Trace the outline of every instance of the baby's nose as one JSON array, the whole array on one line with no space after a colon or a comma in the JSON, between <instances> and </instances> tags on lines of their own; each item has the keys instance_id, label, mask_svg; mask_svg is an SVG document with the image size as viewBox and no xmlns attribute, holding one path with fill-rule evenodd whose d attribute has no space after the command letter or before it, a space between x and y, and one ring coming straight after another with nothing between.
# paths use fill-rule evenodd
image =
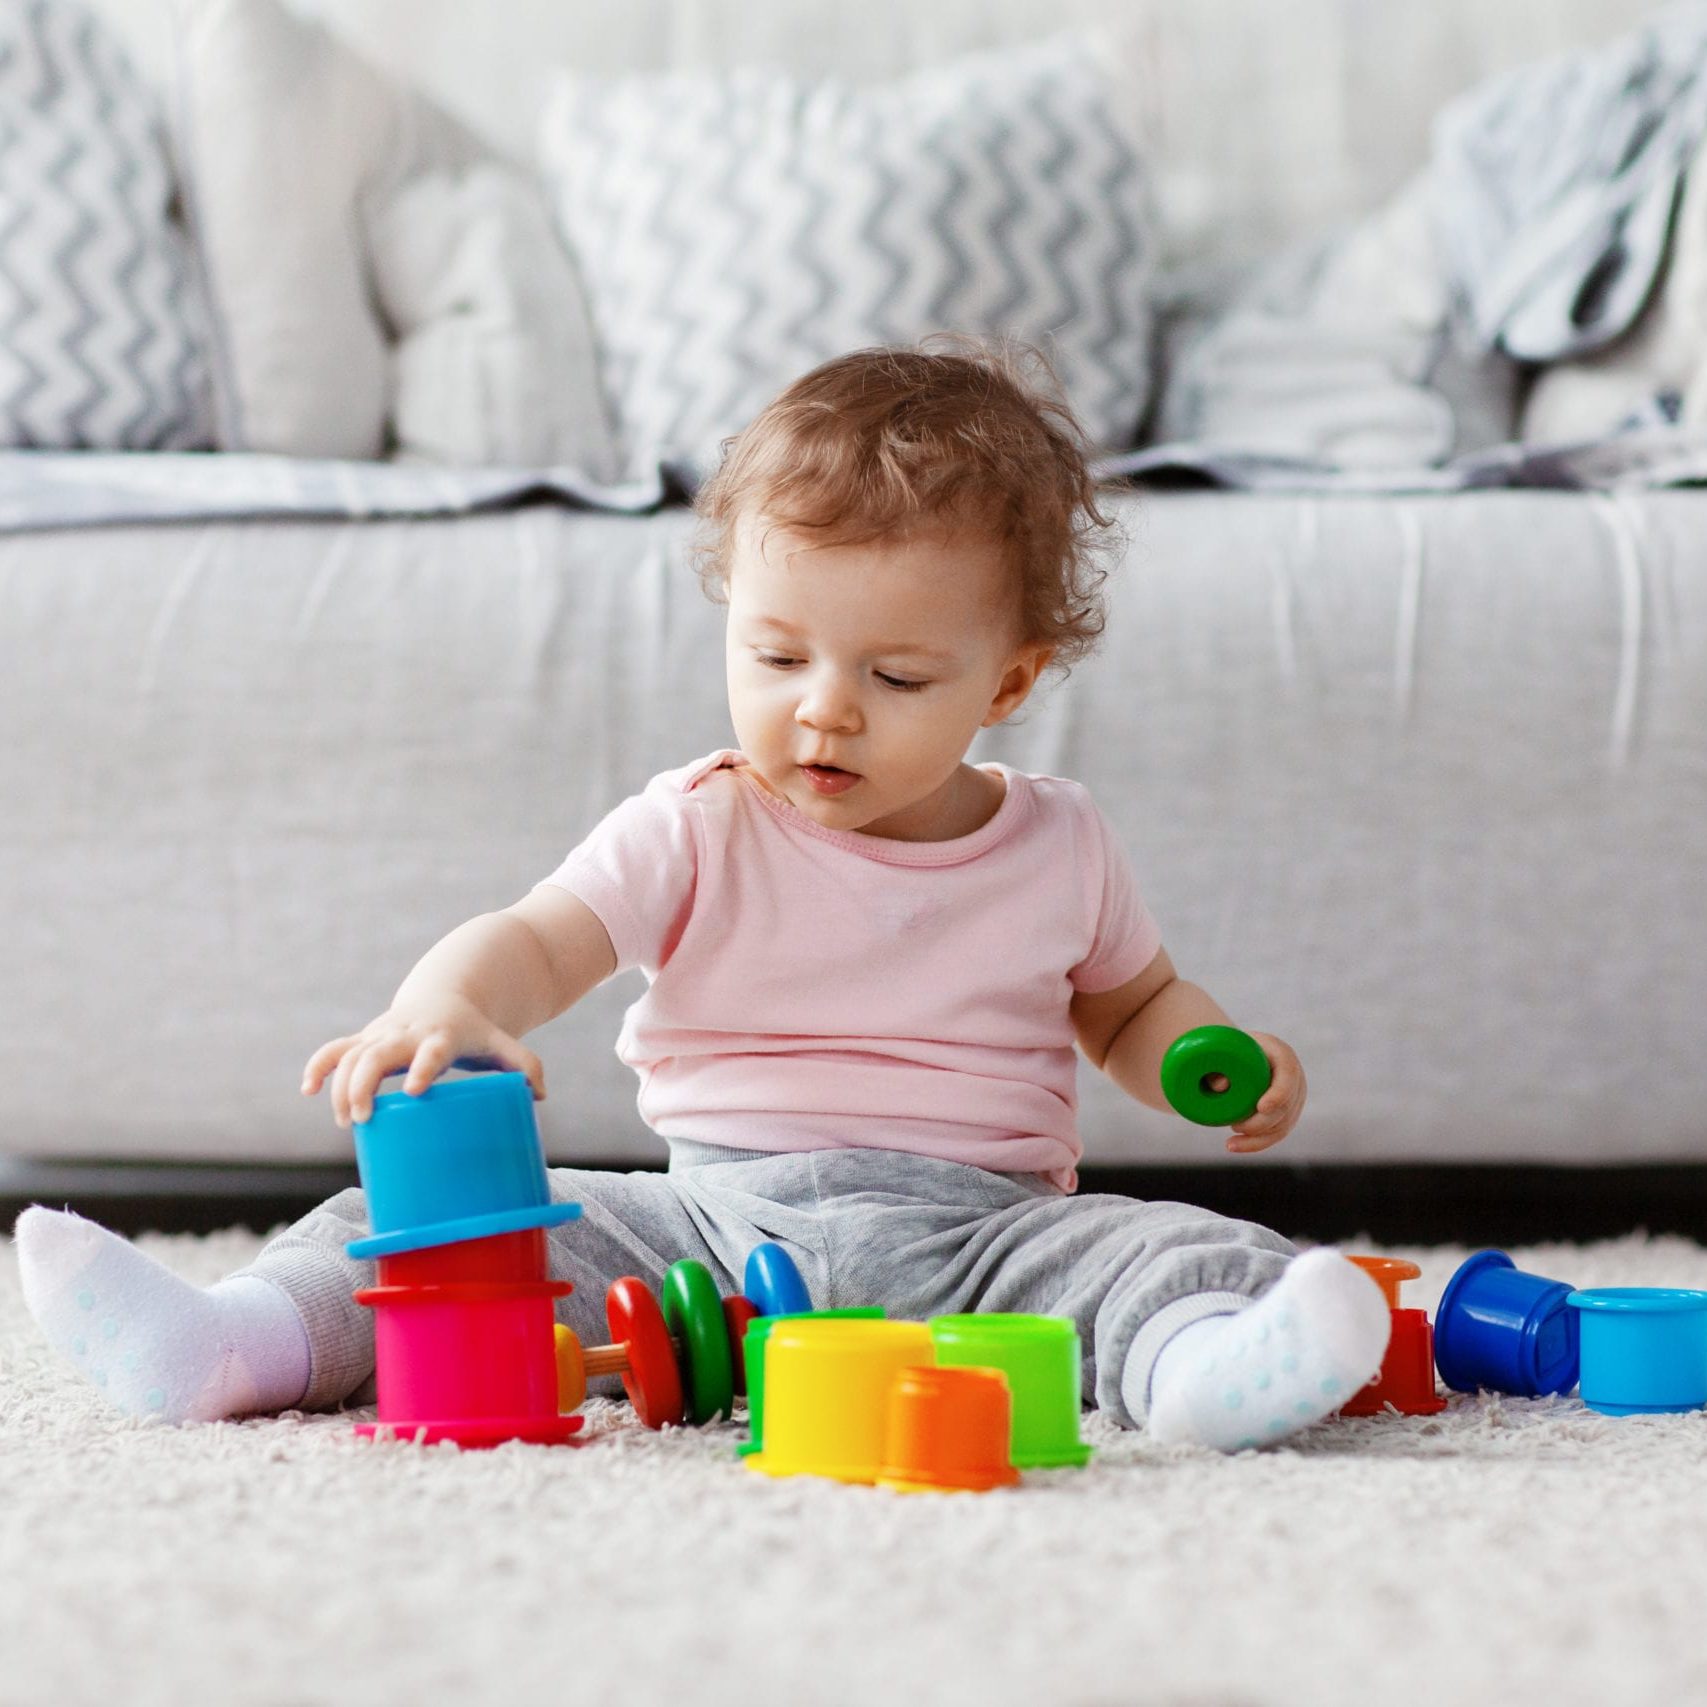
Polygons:
<instances>
[{"instance_id":1,"label":"baby's nose","mask_svg":"<svg viewBox=\"0 0 1707 1707\"><path fill-rule=\"evenodd\" d=\"M797 723L820 729L848 730L858 727L859 715L857 701L854 696L830 684L807 692L797 706L795 717Z\"/></svg>"}]
</instances>

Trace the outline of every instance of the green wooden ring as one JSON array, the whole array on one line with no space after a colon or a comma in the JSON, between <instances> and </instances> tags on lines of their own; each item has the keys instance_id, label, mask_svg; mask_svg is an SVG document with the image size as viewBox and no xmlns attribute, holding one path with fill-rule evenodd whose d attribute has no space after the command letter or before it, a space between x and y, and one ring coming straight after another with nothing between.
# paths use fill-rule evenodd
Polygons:
<instances>
[{"instance_id":1,"label":"green wooden ring","mask_svg":"<svg viewBox=\"0 0 1707 1707\"><path fill-rule=\"evenodd\" d=\"M733 1416L734 1384L729 1338L720 1295L709 1269L691 1258L674 1262L664 1277L661 1300L665 1323L678 1344L691 1421L698 1426L718 1416L728 1418Z\"/></svg>"},{"instance_id":2,"label":"green wooden ring","mask_svg":"<svg viewBox=\"0 0 1707 1707\"><path fill-rule=\"evenodd\" d=\"M1205 1126L1232 1126L1251 1116L1273 1077L1266 1055L1254 1038L1236 1028L1209 1024L1184 1033L1166 1051L1159 1070L1162 1088L1171 1106L1186 1119ZM1216 1074L1226 1077L1227 1087L1216 1091L1206 1082Z\"/></svg>"}]
</instances>

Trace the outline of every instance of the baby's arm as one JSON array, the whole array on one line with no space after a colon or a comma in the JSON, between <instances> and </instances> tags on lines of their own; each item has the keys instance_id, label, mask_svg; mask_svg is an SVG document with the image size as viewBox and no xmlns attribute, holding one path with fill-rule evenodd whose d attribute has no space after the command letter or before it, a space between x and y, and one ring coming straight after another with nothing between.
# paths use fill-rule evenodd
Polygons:
<instances>
[{"instance_id":1,"label":"baby's arm","mask_svg":"<svg viewBox=\"0 0 1707 1707\"><path fill-rule=\"evenodd\" d=\"M1146 969L1125 984L1099 994L1075 994L1070 1005L1075 1034L1086 1056L1138 1101L1163 1111L1169 1107L1160 1082L1160 1063L1169 1046L1184 1033L1201 1025L1233 1023L1204 989L1179 979L1166 949L1159 949ZM1238 1154L1259 1151L1281 1141L1297 1122L1306 1094L1304 1074L1294 1050L1277 1036L1252 1032L1270 1062L1272 1079L1251 1117L1235 1125L1225 1147Z\"/></svg>"},{"instance_id":2,"label":"baby's arm","mask_svg":"<svg viewBox=\"0 0 1707 1707\"><path fill-rule=\"evenodd\" d=\"M301 1091L310 1096L332 1075L331 1102L339 1126L370 1118L374 1096L385 1075L407 1066L403 1090L420 1095L455 1059L470 1058L526 1073L537 1099L545 1095L542 1064L517 1039L570 1007L615 970L616 954L602 922L583 902L563 888L544 883L509 908L475 918L456 928L428 951L406 977L386 1011L357 1033L322 1044L306 1064Z\"/></svg>"}]
</instances>

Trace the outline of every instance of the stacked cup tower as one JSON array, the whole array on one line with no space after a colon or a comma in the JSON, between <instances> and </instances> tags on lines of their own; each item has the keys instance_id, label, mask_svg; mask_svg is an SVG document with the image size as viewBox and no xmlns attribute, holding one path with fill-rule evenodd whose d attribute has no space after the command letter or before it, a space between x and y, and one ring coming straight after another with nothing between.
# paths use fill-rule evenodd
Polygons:
<instances>
[{"instance_id":1,"label":"stacked cup tower","mask_svg":"<svg viewBox=\"0 0 1707 1707\"><path fill-rule=\"evenodd\" d=\"M522 1073L502 1072L439 1082L419 1096L398 1092L377 1096L371 1118L354 1126L356 1157L373 1231L347 1246L349 1256L376 1262L376 1282L353 1296L374 1312L377 1422L358 1426L358 1432L489 1447L511 1439L543 1444L570 1443L584 1419L560 1413L554 1307L573 1287L550 1278L545 1233L580 1216L579 1203L552 1203L530 1086Z\"/></svg>"}]
</instances>

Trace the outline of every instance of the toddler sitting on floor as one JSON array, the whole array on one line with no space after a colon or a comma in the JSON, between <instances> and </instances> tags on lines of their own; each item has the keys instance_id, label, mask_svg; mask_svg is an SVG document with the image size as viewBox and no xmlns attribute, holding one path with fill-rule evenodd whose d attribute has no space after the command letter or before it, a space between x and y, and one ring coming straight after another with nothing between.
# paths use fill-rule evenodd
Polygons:
<instances>
[{"instance_id":1,"label":"toddler sitting on floor","mask_svg":"<svg viewBox=\"0 0 1707 1707\"><path fill-rule=\"evenodd\" d=\"M1010 353L950 347L864 350L829 362L791 385L736 439L700 496L702 577L727 610L725 665L735 746L665 772L613 810L530 895L453 930L412 969L384 1014L313 1052L301 1089L327 1084L339 1124L366 1118L386 1074L419 1095L458 1057L521 1070L544 1097L541 1063L520 1040L614 973L640 967L648 987L627 1013L616 1049L640 1077L640 1112L670 1147L667 1173L551 1169L553 1196L583 1203L584 1217L549 1233L553 1277L575 1283L561 1313L585 1342L598 1340L606 1286L624 1272L656 1285L674 1259L696 1257L732 1292L749 1249L768 1239L786 1247L821 1307L877 1303L897 1318L991 1309L1072 1317L1086 1346L1085 1397L1158 1438L1232 1450L1275 1442L1332 1413L1378 1371L1390 1326L1380 1289L1345 1257L1186 1205L1076 1193L1075 1046L1137 1100L1162 1108L1161 1055L1183 1031L1228 1019L1206 991L1179 978L1110 827L1082 785L963 758L975 734L1020 708L1046 667L1064 670L1091 650L1102 627L1099 555L1110 541L1072 416ZM16 1227L25 1297L48 1338L118 1406L168 1422L337 1405L373 1394L372 1319L351 1297L373 1277L344 1247L368 1231L362 1192L349 1189L270 1241L243 1273L198 1290L85 1218L32 1207ZM1280 1038L1258 1033L1272 1083L1228 1147L1261 1151L1294 1128L1306 1094L1298 1058Z\"/></svg>"}]
</instances>

